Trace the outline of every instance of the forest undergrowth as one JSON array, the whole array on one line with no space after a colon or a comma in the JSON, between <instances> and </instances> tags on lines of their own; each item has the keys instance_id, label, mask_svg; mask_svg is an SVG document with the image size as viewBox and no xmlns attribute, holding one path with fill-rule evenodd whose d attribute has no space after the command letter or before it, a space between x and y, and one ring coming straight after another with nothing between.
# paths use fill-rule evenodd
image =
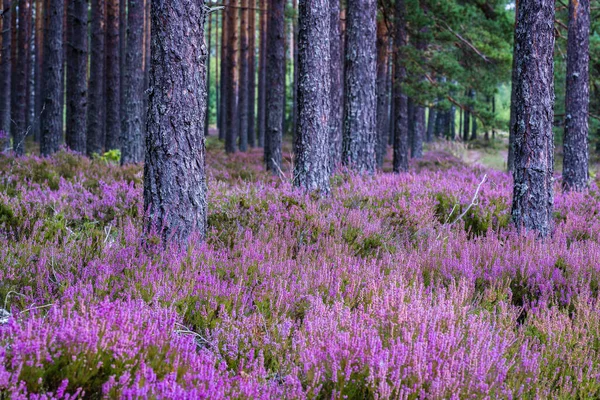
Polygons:
<instances>
[{"instance_id":1,"label":"forest undergrowth","mask_svg":"<svg viewBox=\"0 0 600 400\"><path fill-rule=\"evenodd\" d=\"M143 245L142 169L138 166L120 167L105 159L90 160L64 151L49 159L0 157L0 398L272 398L309 399L342 398L590 398L600 396L600 195L596 181L587 192L562 194L557 176L554 235L544 240L517 234L510 224L511 176L479 165L469 166L442 149L428 152L422 160L412 160L411 173L358 176L346 171L333 176L331 196L323 198L293 189L288 177L272 177L263 171L260 149L231 157L209 145L208 156L209 211L207 240L184 249L163 247L158 236L150 234Z\"/></svg>"}]
</instances>

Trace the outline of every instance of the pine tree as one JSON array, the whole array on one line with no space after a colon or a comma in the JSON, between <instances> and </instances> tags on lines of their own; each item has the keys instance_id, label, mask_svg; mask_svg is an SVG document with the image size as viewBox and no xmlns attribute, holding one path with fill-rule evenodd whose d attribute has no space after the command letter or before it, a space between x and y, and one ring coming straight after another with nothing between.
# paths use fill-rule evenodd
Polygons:
<instances>
[{"instance_id":1,"label":"pine tree","mask_svg":"<svg viewBox=\"0 0 600 400\"><path fill-rule=\"evenodd\" d=\"M104 81L105 77L105 0L91 0L91 14L90 71L88 94L87 133L87 137L86 150L88 155L98 154L102 154L104 149L105 135L104 129L105 113Z\"/></svg>"},{"instance_id":2,"label":"pine tree","mask_svg":"<svg viewBox=\"0 0 600 400\"><path fill-rule=\"evenodd\" d=\"M264 147L265 129L266 131L266 76L267 30L268 0L259 0L260 8L260 20L259 18L260 30L259 57L258 86L257 124L257 139L259 147Z\"/></svg>"},{"instance_id":3,"label":"pine tree","mask_svg":"<svg viewBox=\"0 0 600 400\"><path fill-rule=\"evenodd\" d=\"M248 148L248 115L249 91L248 82L249 78L248 54L248 0L241 0L240 37L240 47L239 58L240 62L239 75L239 103L238 107L239 121L239 151L246 152Z\"/></svg>"},{"instance_id":4,"label":"pine tree","mask_svg":"<svg viewBox=\"0 0 600 400\"><path fill-rule=\"evenodd\" d=\"M0 151L4 150L8 147L10 142L8 136L10 132L10 122L11 76L11 62L10 58L11 50L11 35L12 31L11 22L13 12L10 8L11 0L4 0L3 5L3 9L7 10L1 18L1 39L0 66L0 129L6 136L4 146L0 147Z\"/></svg>"},{"instance_id":5,"label":"pine tree","mask_svg":"<svg viewBox=\"0 0 600 400\"><path fill-rule=\"evenodd\" d=\"M565 105L566 121L565 125L564 138L563 187L567 190L583 190L587 187L589 178L588 123L589 97L589 42L590 20L590 0L570 0L569 5L569 16L567 54L567 67Z\"/></svg>"},{"instance_id":6,"label":"pine tree","mask_svg":"<svg viewBox=\"0 0 600 400\"><path fill-rule=\"evenodd\" d=\"M404 172L408 170L408 154L409 150L408 135L408 104L407 97L403 90L403 86L407 77L406 67L403 63L403 56L407 42L406 10L404 0L396 0L395 10L394 61L395 70L393 87L394 105L395 130L394 151L393 168L394 172ZM439 120L439 112L437 119Z\"/></svg>"},{"instance_id":7,"label":"pine tree","mask_svg":"<svg viewBox=\"0 0 600 400\"><path fill-rule=\"evenodd\" d=\"M255 116L256 98L256 10L254 9L256 1L254 0L249 0L249 13L248 30L249 34L248 49L248 143L250 147L256 147L256 120Z\"/></svg>"},{"instance_id":8,"label":"pine tree","mask_svg":"<svg viewBox=\"0 0 600 400\"><path fill-rule=\"evenodd\" d=\"M121 72L120 67L120 1L126 0L107 0L106 44L106 136L105 147L107 150L120 149L121 124L120 113L121 106L120 79Z\"/></svg>"},{"instance_id":9,"label":"pine tree","mask_svg":"<svg viewBox=\"0 0 600 400\"><path fill-rule=\"evenodd\" d=\"M145 151L144 182L144 206L148 213L148 227L162 229L162 240L174 240L185 245L192 233L205 234L207 214L207 190L205 164L204 126L207 94L206 81L206 50L203 44L207 8L202 0L152 0L151 14L152 24L152 59L148 119L147 143Z\"/></svg>"},{"instance_id":10,"label":"pine tree","mask_svg":"<svg viewBox=\"0 0 600 400\"><path fill-rule=\"evenodd\" d=\"M237 7L237 0L229 0L229 7L226 8L227 30L227 44L226 59L227 57L225 72L226 76L226 85L225 90L226 94L225 111L225 149L227 153L234 153L236 150L236 140L238 136L238 132L239 122L237 116L237 87L238 89L237 71L238 67L236 53L238 44L238 39L237 18L239 11Z\"/></svg>"},{"instance_id":11,"label":"pine tree","mask_svg":"<svg viewBox=\"0 0 600 400\"><path fill-rule=\"evenodd\" d=\"M330 83L330 18L328 4L328 0L302 0L299 5L298 56L298 88L297 97L298 117L295 135L295 155L294 184L308 191L318 191L323 194L328 194L330 189L329 182L330 170L329 153Z\"/></svg>"},{"instance_id":12,"label":"pine tree","mask_svg":"<svg viewBox=\"0 0 600 400\"><path fill-rule=\"evenodd\" d=\"M333 173L338 165L341 164L342 156L343 96L343 66L344 62L342 49L343 43L341 31L340 0L330 0L329 6L330 14L330 77L331 81L330 92L331 99L329 124L330 170Z\"/></svg>"},{"instance_id":13,"label":"pine tree","mask_svg":"<svg viewBox=\"0 0 600 400\"><path fill-rule=\"evenodd\" d=\"M31 6L30 0L18 0L18 29L16 29L16 54L14 66L12 71L13 79L13 90L11 109L11 115L12 125L11 129L13 140L13 149L17 155L23 155L25 151L25 137L28 129L27 124L27 76L30 44L31 26L30 14L29 10Z\"/></svg>"},{"instance_id":14,"label":"pine tree","mask_svg":"<svg viewBox=\"0 0 600 400\"><path fill-rule=\"evenodd\" d=\"M389 47L389 38L385 19L380 15L377 24L377 164L380 169L383 165L384 157L387 149L387 145L389 130L388 100L388 81Z\"/></svg>"},{"instance_id":15,"label":"pine tree","mask_svg":"<svg viewBox=\"0 0 600 400\"><path fill-rule=\"evenodd\" d=\"M518 228L537 231L542 237L548 235L552 229L553 195L553 167L554 157L553 130L553 114L554 92L553 82L554 16L555 12L553 0L542 0L538 1L518 1L518 17L515 29L515 61L516 73L515 86L514 149L515 154L514 169L514 187L512 211L513 221Z\"/></svg>"}]
</instances>

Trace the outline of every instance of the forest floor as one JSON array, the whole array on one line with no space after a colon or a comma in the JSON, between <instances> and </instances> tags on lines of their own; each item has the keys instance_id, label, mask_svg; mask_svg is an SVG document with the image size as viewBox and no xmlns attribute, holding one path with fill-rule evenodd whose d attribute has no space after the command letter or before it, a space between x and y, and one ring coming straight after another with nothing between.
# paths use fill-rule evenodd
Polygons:
<instances>
[{"instance_id":1,"label":"forest floor","mask_svg":"<svg viewBox=\"0 0 600 400\"><path fill-rule=\"evenodd\" d=\"M455 143L432 143L422 160L411 160L410 173L361 176L342 170L332 178L332 195L325 198L300 192L290 185L291 145L286 143L282 178L264 172L261 149L225 156L222 143L212 137L206 141L209 194L208 233L204 242L193 240L187 248L164 247L155 233L144 233L141 166L119 167L105 157L91 160L63 151L51 159L0 156L0 397L23 398L107 397L112 398L308 399L325 398L596 398L600 396L600 199L596 180L587 193L562 193L557 180L553 236L543 241L532 235L518 235L510 223L511 179L500 164L503 148L492 154ZM383 170L391 170L391 151Z\"/></svg>"}]
</instances>

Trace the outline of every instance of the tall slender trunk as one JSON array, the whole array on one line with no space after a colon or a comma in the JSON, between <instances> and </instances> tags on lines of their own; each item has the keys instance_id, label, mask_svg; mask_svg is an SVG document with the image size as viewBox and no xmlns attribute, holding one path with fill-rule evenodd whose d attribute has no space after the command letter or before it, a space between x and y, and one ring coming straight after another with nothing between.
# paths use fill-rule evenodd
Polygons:
<instances>
[{"instance_id":1,"label":"tall slender trunk","mask_svg":"<svg viewBox=\"0 0 600 400\"><path fill-rule=\"evenodd\" d=\"M266 87L267 37L267 32L268 0L259 0L260 8L260 20L259 18L260 30L259 57L258 86L257 128L258 147L264 147L265 143L266 117Z\"/></svg>"},{"instance_id":2,"label":"tall slender trunk","mask_svg":"<svg viewBox=\"0 0 600 400\"><path fill-rule=\"evenodd\" d=\"M204 125L206 108L206 48L204 44L204 29L207 13L203 0L152 0L152 51L147 142L145 153L144 178L144 206L148 213L148 225L162 230L163 241L172 240L186 245L192 232L205 236L207 213L207 189L205 167Z\"/></svg>"},{"instance_id":3,"label":"tall slender trunk","mask_svg":"<svg viewBox=\"0 0 600 400\"><path fill-rule=\"evenodd\" d=\"M407 123L408 127L408 146L410 151L409 153L412 158L412 149L414 137L414 117L415 119L414 110L414 100L408 96L407 101L407 115L408 119Z\"/></svg>"},{"instance_id":4,"label":"tall slender trunk","mask_svg":"<svg viewBox=\"0 0 600 400\"><path fill-rule=\"evenodd\" d=\"M11 106L10 102L11 96L11 59L10 61L12 39L11 37L12 29L11 25L13 12L10 8L11 0L3 0L3 9L8 10L4 15L2 19L2 44L0 56L0 131L3 131L5 136L3 144L0 142L0 150L4 151L9 148L10 142L9 138L10 128L10 122Z\"/></svg>"},{"instance_id":5,"label":"tall slender trunk","mask_svg":"<svg viewBox=\"0 0 600 400\"><path fill-rule=\"evenodd\" d=\"M395 65L394 87L395 109L394 111L395 125L394 156L393 167L394 172L404 172L408 170L408 154L409 150L408 137L408 123L407 119L408 115L407 98L402 89L407 74L403 62L403 57L404 49L407 44L406 12L404 0L396 0L395 11L394 61Z\"/></svg>"},{"instance_id":6,"label":"tall slender trunk","mask_svg":"<svg viewBox=\"0 0 600 400\"><path fill-rule=\"evenodd\" d=\"M227 67L225 72L227 76L226 87L226 91L225 134L225 149L227 153L234 153L236 150L236 140L238 136L238 132L239 122L237 116L237 96L238 80L237 82L238 67L236 55L238 43L237 17L239 12L237 5L239 0L229 0L230 7L226 8L227 28Z\"/></svg>"},{"instance_id":7,"label":"tall slender trunk","mask_svg":"<svg viewBox=\"0 0 600 400\"><path fill-rule=\"evenodd\" d=\"M249 12L248 29L249 33L248 50L248 143L250 147L256 147L256 120L255 116L256 94L256 10L254 9L256 1L254 0L250 0L249 3L250 8Z\"/></svg>"},{"instance_id":8,"label":"tall slender trunk","mask_svg":"<svg viewBox=\"0 0 600 400\"><path fill-rule=\"evenodd\" d=\"M90 70L87 121L87 143L86 150L88 155L97 154L103 154L105 138L104 125L105 115L104 111L105 107L104 85L105 75L105 50L105 0L91 0L91 17Z\"/></svg>"},{"instance_id":9,"label":"tall slender trunk","mask_svg":"<svg viewBox=\"0 0 600 400\"><path fill-rule=\"evenodd\" d=\"M472 116L472 120L471 133L470 140L476 140L477 138L477 129L478 129L477 125L477 121L474 112ZM469 97L470 97L471 101L471 111L474 110L476 98L476 94L475 90L471 89Z\"/></svg>"},{"instance_id":10,"label":"tall slender trunk","mask_svg":"<svg viewBox=\"0 0 600 400\"><path fill-rule=\"evenodd\" d=\"M139 163L144 159L144 130L142 125L143 117L144 94L143 47L143 27L145 10L143 0L129 0L128 4L126 60L125 71L125 108L126 112L121 140L122 152L121 164Z\"/></svg>"},{"instance_id":11,"label":"tall slender trunk","mask_svg":"<svg viewBox=\"0 0 600 400\"><path fill-rule=\"evenodd\" d=\"M221 76L220 62L221 46L220 40L219 29L222 28L219 23L219 17L216 15L214 16L215 24L214 40L215 44L215 101L214 101L216 113L216 126L218 131L221 124L221 113L220 100Z\"/></svg>"},{"instance_id":12,"label":"tall slender trunk","mask_svg":"<svg viewBox=\"0 0 600 400\"><path fill-rule=\"evenodd\" d=\"M13 139L13 149L17 155L23 155L25 151L25 138L28 130L27 123L27 87L29 54L30 46L31 25L29 8L31 7L30 0L18 0L18 27L16 39L16 68L12 71L14 82L13 104L11 106L11 118L13 123L11 128Z\"/></svg>"},{"instance_id":13,"label":"tall slender trunk","mask_svg":"<svg viewBox=\"0 0 600 400\"><path fill-rule=\"evenodd\" d=\"M388 84L389 44L389 39L387 27L384 18L379 18L377 24L377 164L380 169L383 165L384 157L386 153L389 130L388 99Z\"/></svg>"},{"instance_id":14,"label":"tall slender trunk","mask_svg":"<svg viewBox=\"0 0 600 400\"><path fill-rule=\"evenodd\" d=\"M36 0L35 40L35 54L34 89L35 93L34 106L34 117L32 122L32 126L34 141L39 142L41 134L40 129L40 117L43 104L42 91L43 57L44 18L44 0Z\"/></svg>"},{"instance_id":15,"label":"tall slender trunk","mask_svg":"<svg viewBox=\"0 0 600 400\"><path fill-rule=\"evenodd\" d=\"M86 0L72 0L69 4L67 20L67 44L68 48L66 94L67 111L66 130L66 144L71 150L82 153L86 153L86 141L87 103L88 99L87 86L88 60L88 4Z\"/></svg>"},{"instance_id":16,"label":"tall slender trunk","mask_svg":"<svg viewBox=\"0 0 600 400\"><path fill-rule=\"evenodd\" d=\"M438 113L437 107L434 105L429 107L429 110L427 124L427 142L430 143L433 141L435 125L435 122L437 118L437 111Z\"/></svg>"},{"instance_id":17,"label":"tall slender trunk","mask_svg":"<svg viewBox=\"0 0 600 400\"><path fill-rule=\"evenodd\" d=\"M127 35L127 6L128 0L120 0L119 5L119 48L120 52L119 56L120 74L119 80L120 92L120 109L119 113L120 123L119 134L121 139L123 135L125 124L126 106L125 91L126 57Z\"/></svg>"},{"instance_id":18,"label":"tall slender trunk","mask_svg":"<svg viewBox=\"0 0 600 400\"><path fill-rule=\"evenodd\" d=\"M471 119L470 106L468 105L465 110L464 113L464 119L463 124L464 122L463 129L463 141L466 142L469 140L470 128L471 123L470 120ZM467 91L467 95L470 95L470 91Z\"/></svg>"},{"instance_id":19,"label":"tall slender trunk","mask_svg":"<svg viewBox=\"0 0 600 400\"><path fill-rule=\"evenodd\" d=\"M413 139L412 143L411 154L413 158L422 158L423 154L423 142L426 135L425 118L425 108L419 104L415 104L413 112L414 118Z\"/></svg>"},{"instance_id":20,"label":"tall slender trunk","mask_svg":"<svg viewBox=\"0 0 600 400\"><path fill-rule=\"evenodd\" d=\"M347 5L346 34L345 76L345 97L342 162L346 165L360 172L369 173L374 173L376 169L376 145L377 141L376 122L377 117L376 86L377 53L376 48L376 0L348 0Z\"/></svg>"},{"instance_id":21,"label":"tall slender trunk","mask_svg":"<svg viewBox=\"0 0 600 400\"><path fill-rule=\"evenodd\" d=\"M266 55L266 73L265 82L269 88L265 87L266 95L265 116L266 120L265 131L265 160L267 169L278 175L281 168L282 152L281 148L283 127L285 92L285 40L284 17L285 0L270 0L268 19Z\"/></svg>"},{"instance_id":22,"label":"tall slender trunk","mask_svg":"<svg viewBox=\"0 0 600 400\"><path fill-rule=\"evenodd\" d=\"M207 93L206 106L207 107L205 115L204 132L205 137L209 137L210 116L211 90L211 66L212 44L212 15L208 15L208 22L207 45L208 49L207 54L208 54L207 59L206 90Z\"/></svg>"},{"instance_id":23,"label":"tall slender trunk","mask_svg":"<svg viewBox=\"0 0 600 400\"><path fill-rule=\"evenodd\" d=\"M246 152L248 148L248 102L249 104L248 72L248 0L241 0L240 40L240 47L239 58L240 62L239 75L239 102L238 106L239 124L239 148L241 152Z\"/></svg>"},{"instance_id":24,"label":"tall slender trunk","mask_svg":"<svg viewBox=\"0 0 600 400\"><path fill-rule=\"evenodd\" d=\"M63 46L64 0L49 0L46 12L46 29L44 37L44 55L42 91L44 98L44 111L41 116L41 134L40 151L43 156L48 156L58 151L63 135L63 114L62 93L64 88L63 83Z\"/></svg>"},{"instance_id":25,"label":"tall slender trunk","mask_svg":"<svg viewBox=\"0 0 600 400\"><path fill-rule=\"evenodd\" d=\"M329 125L329 146L330 172L335 172L336 167L340 165L342 158L343 104L343 93L344 89L343 82L343 78L344 60L342 51L343 41L341 31L340 0L331 0L329 4L330 16L330 77L331 81L330 92L331 99Z\"/></svg>"},{"instance_id":26,"label":"tall slender trunk","mask_svg":"<svg viewBox=\"0 0 600 400\"><path fill-rule=\"evenodd\" d=\"M515 154L512 216L515 224L518 228L537 231L541 236L547 236L552 229L553 195L553 166L554 158L553 125L554 86L553 79L554 19L555 13L554 0L542 0L538 1L518 1L518 18L515 30L516 85L515 92L514 148Z\"/></svg>"},{"instance_id":27,"label":"tall slender trunk","mask_svg":"<svg viewBox=\"0 0 600 400\"><path fill-rule=\"evenodd\" d=\"M220 79L221 83L220 92L220 101L219 105L221 112L220 126L218 127L219 131L219 140L225 140L225 134L226 130L225 123L227 116L226 114L227 110L227 82L229 66L228 65L228 48L227 35L228 25L227 8L221 12L222 29L221 30L221 66Z\"/></svg>"},{"instance_id":28,"label":"tall slender trunk","mask_svg":"<svg viewBox=\"0 0 600 400\"><path fill-rule=\"evenodd\" d=\"M570 0L569 5L569 16L567 54L567 68L565 102L565 110L566 118L564 138L563 187L567 190L575 190L580 191L587 188L589 177L588 122L589 98L589 42L590 20L590 0Z\"/></svg>"},{"instance_id":29,"label":"tall slender trunk","mask_svg":"<svg viewBox=\"0 0 600 400\"><path fill-rule=\"evenodd\" d=\"M120 31L119 27L120 17L119 3L126 0L107 0L106 50L106 136L105 147L109 150L121 148L120 141L121 126L120 113L120 102L121 98L120 89L120 60L119 37Z\"/></svg>"},{"instance_id":30,"label":"tall slender trunk","mask_svg":"<svg viewBox=\"0 0 600 400\"><path fill-rule=\"evenodd\" d=\"M298 86L297 99L298 113L297 130L295 134L295 155L294 184L308 191L318 191L324 195L330 192L329 180L330 176L329 149L330 86L330 15L328 5L328 0L301 0L299 7L298 32Z\"/></svg>"}]
</instances>

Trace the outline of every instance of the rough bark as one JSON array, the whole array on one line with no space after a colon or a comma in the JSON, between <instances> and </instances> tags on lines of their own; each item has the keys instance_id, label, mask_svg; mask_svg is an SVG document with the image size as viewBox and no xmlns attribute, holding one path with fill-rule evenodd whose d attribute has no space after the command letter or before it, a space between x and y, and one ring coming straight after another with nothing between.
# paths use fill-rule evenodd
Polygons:
<instances>
[{"instance_id":1,"label":"rough bark","mask_svg":"<svg viewBox=\"0 0 600 400\"><path fill-rule=\"evenodd\" d=\"M251 148L256 146L256 120L255 116L256 96L256 10L254 9L256 1L254 0L250 0L249 5L250 7L249 12L248 29L249 33L248 48L248 144Z\"/></svg>"},{"instance_id":2,"label":"rough bark","mask_svg":"<svg viewBox=\"0 0 600 400\"><path fill-rule=\"evenodd\" d=\"M195 233L204 238L206 230L207 206L207 189L205 169L205 147L204 126L206 106L206 66L207 52L204 40L204 28L207 10L203 0L152 0L151 18L152 22L152 56L150 76L150 89L144 173L144 204L148 214L148 226L161 229L163 240L174 240L181 244L187 244L191 234Z\"/></svg>"},{"instance_id":3,"label":"rough bark","mask_svg":"<svg viewBox=\"0 0 600 400\"><path fill-rule=\"evenodd\" d=\"M239 151L246 152L248 148L248 105L249 101L248 74L248 16L248 0L241 0L240 41L240 51L239 58L240 62L239 75L239 102L238 106L239 124Z\"/></svg>"},{"instance_id":4,"label":"rough bark","mask_svg":"<svg viewBox=\"0 0 600 400\"><path fill-rule=\"evenodd\" d=\"M325 195L330 192L329 179L330 174L329 151L330 84L330 26L328 0L302 0L299 5L298 56L297 129L295 133L295 159L294 184L308 191L317 191Z\"/></svg>"},{"instance_id":5,"label":"rough bark","mask_svg":"<svg viewBox=\"0 0 600 400\"><path fill-rule=\"evenodd\" d=\"M120 140L121 127L120 112L120 73L120 36L120 28L119 24L120 20L120 1L126 0L107 0L107 7L106 46L106 137L105 146L107 150L117 149L121 149Z\"/></svg>"},{"instance_id":6,"label":"rough bark","mask_svg":"<svg viewBox=\"0 0 600 400\"><path fill-rule=\"evenodd\" d=\"M383 165L384 158L386 151L389 131L388 98L388 70L389 58L388 54L389 44L389 38L386 23L383 18L379 18L377 24L377 164L380 169Z\"/></svg>"},{"instance_id":7,"label":"rough bark","mask_svg":"<svg viewBox=\"0 0 600 400\"><path fill-rule=\"evenodd\" d=\"M282 152L281 148L283 127L285 91L285 46L284 17L285 0L270 0L269 7L268 20L266 58L266 71L265 84L269 86L265 87L266 94L265 117L265 155L266 169L278 175L281 168Z\"/></svg>"},{"instance_id":8,"label":"rough bark","mask_svg":"<svg viewBox=\"0 0 600 400\"><path fill-rule=\"evenodd\" d=\"M515 29L516 86L515 90L514 149L515 153L512 216L515 225L520 229L537 231L542 237L548 235L552 229L553 193L553 118L554 90L553 86L554 0L518 1L518 18Z\"/></svg>"},{"instance_id":9,"label":"rough bark","mask_svg":"<svg viewBox=\"0 0 600 400\"><path fill-rule=\"evenodd\" d=\"M126 112L125 101L125 73L126 57L127 35L127 4L128 0L120 0L119 5L119 52L120 75L119 79L120 93L120 107L119 116L121 125L119 131L122 138Z\"/></svg>"},{"instance_id":10,"label":"rough bark","mask_svg":"<svg viewBox=\"0 0 600 400\"><path fill-rule=\"evenodd\" d=\"M41 116L41 136L40 151L43 156L48 156L58 151L63 135L63 109L62 105L63 77L63 28L64 0L48 0L48 8L45 13L46 18L44 40L44 56L42 91L44 98L43 112Z\"/></svg>"},{"instance_id":11,"label":"rough bark","mask_svg":"<svg viewBox=\"0 0 600 400\"><path fill-rule=\"evenodd\" d=\"M105 138L104 128L105 113L104 115L105 103L104 90L105 68L105 0L91 0L91 30L90 53L90 71L88 95L87 132L86 150L88 155L99 154L103 154Z\"/></svg>"},{"instance_id":12,"label":"rough bark","mask_svg":"<svg viewBox=\"0 0 600 400\"><path fill-rule=\"evenodd\" d=\"M32 126L34 141L39 143L41 134L40 131L40 116L43 104L42 91L43 52L44 12L45 0L36 0L35 5L36 9L35 30L35 57L34 80L34 117L32 122L33 126Z\"/></svg>"},{"instance_id":13,"label":"rough bark","mask_svg":"<svg viewBox=\"0 0 600 400\"><path fill-rule=\"evenodd\" d=\"M237 76L237 69L238 67L236 54L238 38L237 22L238 10L237 5L239 0L229 0L230 7L225 9L227 22L227 50L226 54L227 62L227 66L225 73L227 76L226 83L225 126L225 151L233 154L236 150L236 140L238 136L238 131L239 123L237 113L237 89L238 85Z\"/></svg>"},{"instance_id":14,"label":"rough bark","mask_svg":"<svg viewBox=\"0 0 600 400\"><path fill-rule=\"evenodd\" d=\"M225 126L227 103L227 72L229 68L227 64L228 60L227 54L228 50L227 35L228 26L227 21L228 21L226 9L221 12L221 20L222 24L221 35L221 54L220 91L220 101L219 106L220 110L219 131L219 140L225 140Z\"/></svg>"},{"instance_id":15,"label":"rough bark","mask_svg":"<svg viewBox=\"0 0 600 400\"><path fill-rule=\"evenodd\" d=\"M563 177L563 189L582 191L588 186L589 176L588 123L589 97L589 43L590 21L590 0L570 0L569 5L569 17L567 51L567 68L565 102L565 115Z\"/></svg>"},{"instance_id":16,"label":"rough bark","mask_svg":"<svg viewBox=\"0 0 600 400\"><path fill-rule=\"evenodd\" d=\"M331 81L330 94L331 98L329 126L330 168L331 173L335 172L335 168L341 164L342 154L343 109L343 93L344 89L343 82L343 54L342 49L343 43L341 31L340 0L331 0L329 5L330 15L330 77Z\"/></svg>"},{"instance_id":17,"label":"rough bark","mask_svg":"<svg viewBox=\"0 0 600 400\"><path fill-rule=\"evenodd\" d=\"M87 104L88 99L87 86L88 58L88 2L84 0L70 0L67 19L67 44L68 48L66 94L67 111L66 128L66 144L71 150L86 154L86 138Z\"/></svg>"},{"instance_id":18,"label":"rough bark","mask_svg":"<svg viewBox=\"0 0 600 400\"><path fill-rule=\"evenodd\" d=\"M396 0L395 12L394 60L395 68L394 85L393 89L394 101L395 134L394 143L394 155L393 168L394 172L404 172L408 170L408 157L409 147L408 143L407 98L402 90L402 86L406 78L406 69L403 63L403 49L407 44L406 10L404 0Z\"/></svg>"},{"instance_id":19,"label":"rough bark","mask_svg":"<svg viewBox=\"0 0 600 400\"><path fill-rule=\"evenodd\" d=\"M25 148L25 138L27 131L27 88L28 68L31 28L30 14L29 10L31 5L29 0L18 0L18 28L16 32L16 68L12 71L13 75L14 83L13 103L11 105L11 112L12 126L11 130L13 139L13 149L17 155L23 155Z\"/></svg>"},{"instance_id":20,"label":"rough bark","mask_svg":"<svg viewBox=\"0 0 600 400\"><path fill-rule=\"evenodd\" d=\"M3 8L10 10L2 16L2 45L0 55L0 131L3 131L6 136L3 145L0 150L4 150L8 148L10 141L8 136L10 132L10 122L11 76L11 62L10 58L11 52L11 35L12 31L11 22L13 12L10 8L11 0L3 0Z\"/></svg>"},{"instance_id":21,"label":"rough bark","mask_svg":"<svg viewBox=\"0 0 600 400\"><path fill-rule=\"evenodd\" d=\"M138 163L142 161L144 156L144 129L142 124L143 118L144 95L143 46L143 29L145 8L142 0L128 0L127 37L125 71L125 116L121 139L122 153L121 164L127 164Z\"/></svg>"},{"instance_id":22,"label":"rough bark","mask_svg":"<svg viewBox=\"0 0 600 400\"><path fill-rule=\"evenodd\" d=\"M345 69L345 98L342 160L343 164L362 173L374 173L376 168L376 155L377 133L376 121L377 117L376 84L376 61L377 57L376 44L376 0L349 0L347 4Z\"/></svg>"},{"instance_id":23,"label":"rough bark","mask_svg":"<svg viewBox=\"0 0 600 400\"><path fill-rule=\"evenodd\" d=\"M260 0L260 21L259 19L260 29L259 58L258 87L257 125L257 131L258 147L264 147L264 143L266 124L266 70L267 36L267 14L268 4L267 0Z\"/></svg>"}]
</instances>

